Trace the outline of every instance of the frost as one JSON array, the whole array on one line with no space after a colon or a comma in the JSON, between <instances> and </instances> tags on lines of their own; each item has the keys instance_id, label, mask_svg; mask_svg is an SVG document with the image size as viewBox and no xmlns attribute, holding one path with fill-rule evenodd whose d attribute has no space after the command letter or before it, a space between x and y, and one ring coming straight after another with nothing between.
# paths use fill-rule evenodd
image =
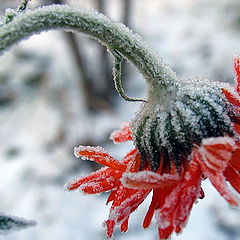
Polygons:
<instances>
[{"instance_id":1,"label":"frost","mask_svg":"<svg viewBox=\"0 0 240 240\"><path fill-rule=\"evenodd\" d=\"M74 154L77 158L82 157L82 158L87 160L91 160L93 161L91 157L85 157L80 154L80 152L85 151L86 151L93 154L93 155L96 154L108 154L108 152L103 148L99 146L95 147L88 146L84 146L80 145L79 147L74 147Z\"/></svg>"},{"instance_id":2,"label":"frost","mask_svg":"<svg viewBox=\"0 0 240 240\"><path fill-rule=\"evenodd\" d=\"M218 138L214 137L216 138L206 138L202 140L202 144L205 145L214 145L219 144L224 145L228 144L228 145L232 146L233 150L237 149L236 143L235 142L233 138L227 137L216 137Z\"/></svg>"},{"instance_id":3,"label":"frost","mask_svg":"<svg viewBox=\"0 0 240 240\"><path fill-rule=\"evenodd\" d=\"M128 172L124 173L121 179L122 184L127 187L130 188L143 189L162 188L174 184L180 180L180 176L176 174L176 175L165 174L161 175L153 172L151 171L142 171L140 172L134 173Z\"/></svg>"},{"instance_id":4,"label":"frost","mask_svg":"<svg viewBox=\"0 0 240 240\"><path fill-rule=\"evenodd\" d=\"M128 122L122 122L120 126L120 130L116 130L111 133L110 138L115 144L119 143L120 142L125 142L131 139L131 137L130 126Z\"/></svg>"},{"instance_id":5,"label":"frost","mask_svg":"<svg viewBox=\"0 0 240 240\"><path fill-rule=\"evenodd\" d=\"M237 146L233 139L228 137L219 137L217 138L211 138L203 139L202 141L202 145L199 149L199 153L201 154L202 158L202 159L206 165L208 167L214 170L219 171L219 170L223 171L227 166L228 161L231 159L232 153L233 151L237 149ZM210 149L211 151L207 150Z\"/></svg>"}]
</instances>

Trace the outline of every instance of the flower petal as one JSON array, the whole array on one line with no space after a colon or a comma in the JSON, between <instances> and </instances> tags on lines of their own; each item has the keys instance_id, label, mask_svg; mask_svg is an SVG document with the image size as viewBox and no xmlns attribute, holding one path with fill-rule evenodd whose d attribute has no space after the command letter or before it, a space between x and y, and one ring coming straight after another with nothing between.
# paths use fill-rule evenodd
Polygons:
<instances>
[{"instance_id":1,"label":"flower petal","mask_svg":"<svg viewBox=\"0 0 240 240\"><path fill-rule=\"evenodd\" d=\"M115 190L111 190L113 191L110 193L106 203L107 205L110 201L111 202L114 200L116 192L117 192L117 189L113 189Z\"/></svg>"},{"instance_id":2,"label":"flower petal","mask_svg":"<svg viewBox=\"0 0 240 240\"><path fill-rule=\"evenodd\" d=\"M150 224L152 220L154 213L154 212L158 207L159 209L159 200L161 199L161 195L163 195L163 194L160 189L155 189L153 192L152 200L146 215L143 222L143 227L145 228L149 227Z\"/></svg>"},{"instance_id":3,"label":"flower petal","mask_svg":"<svg viewBox=\"0 0 240 240\"><path fill-rule=\"evenodd\" d=\"M125 188L121 184L118 188L110 210L109 218L106 222L107 232L111 233L111 228L117 224L123 224L129 217L132 212L137 209L137 208L144 200L150 191L148 190L138 190ZM109 220L111 223L110 225L108 222ZM113 235L109 235L110 238ZM112 222L113 220L114 224ZM124 229L124 224L123 227Z\"/></svg>"},{"instance_id":4,"label":"flower petal","mask_svg":"<svg viewBox=\"0 0 240 240\"><path fill-rule=\"evenodd\" d=\"M240 124L236 123L232 124L234 125L234 129L239 135L240 133Z\"/></svg>"},{"instance_id":5,"label":"flower petal","mask_svg":"<svg viewBox=\"0 0 240 240\"><path fill-rule=\"evenodd\" d=\"M109 220L105 221L103 225L105 226L107 230L106 231L106 235L108 239L111 238L114 232L116 224L114 220Z\"/></svg>"},{"instance_id":6,"label":"flower petal","mask_svg":"<svg viewBox=\"0 0 240 240\"><path fill-rule=\"evenodd\" d=\"M121 232L127 232L128 228L129 217L121 224L120 228Z\"/></svg>"},{"instance_id":7,"label":"flower petal","mask_svg":"<svg viewBox=\"0 0 240 240\"><path fill-rule=\"evenodd\" d=\"M193 153L193 158L189 165L189 167L185 175L185 176L183 184L184 184L183 189L181 196L180 204L178 206L175 218L174 223L178 232L181 231L181 230L184 225L190 214L190 212L194 203L198 197L200 192L201 192L201 180L202 172L200 167L197 162L196 157L197 157L195 153Z\"/></svg>"},{"instance_id":8,"label":"flower petal","mask_svg":"<svg viewBox=\"0 0 240 240\"><path fill-rule=\"evenodd\" d=\"M235 78L236 86L236 90L240 95L240 58L238 57L237 56L234 60L234 68L236 77Z\"/></svg>"},{"instance_id":9,"label":"flower petal","mask_svg":"<svg viewBox=\"0 0 240 240\"><path fill-rule=\"evenodd\" d=\"M132 140L131 130L130 127L129 123L123 122L125 123L122 123L119 130L115 130L110 136L110 139L114 141L114 143L126 142L127 141Z\"/></svg>"},{"instance_id":10,"label":"flower petal","mask_svg":"<svg viewBox=\"0 0 240 240\"><path fill-rule=\"evenodd\" d=\"M82 185L89 182L96 181L103 179L110 170L109 168L105 167L103 167L97 171L92 173L87 176L83 177L79 177L66 184L65 187L66 190L74 190L78 188Z\"/></svg>"},{"instance_id":11,"label":"flower petal","mask_svg":"<svg viewBox=\"0 0 240 240\"><path fill-rule=\"evenodd\" d=\"M122 173L117 172L119 173L114 173L109 177L103 180L96 182L91 182L84 185L80 190L84 192L85 193L92 194L96 194L104 192L111 190L117 186L121 184L121 183L119 180L122 174Z\"/></svg>"},{"instance_id":12,"label":"flower petal","mask_svg":"<svg viewBox=\"0 0 240 240\"><path fill-rule=\"evenodd\" d=\"M159 239L164 240L170 239L169 238L173 232L174 230L174 226L172 225L167 226L169 227L163 228L158 228L159 238Z\"/></svg>"},{"instance_id":13,"label":"flower petal","mask_svg":"<svg viewBox=\"0 0 240 240\"><path fill-rule=\"evenodd\" d=\"M236 172L231 166L228 166L225 171L224 174L224 175L229 182L235 190L239 193L240 193L240 173Z\"/></svg>"},{"instance_id":14,"label":"flower petal","mask_svg":"<svg viewBox=\"0 0 240 240\"><path fill-rule=\"evenodd\" d=\"M206 150L202 150L206 147L204 145L200 147L202 148L197 150L200 150L196 152L197 156L197 158L196 158L198 162L201 167L202 171L206 177L208 177L211 182L218 192L224 197L227 202L233 206L239 206L239 201L236 196L233 195L228 187L227 182L226 184L226 179L223 174L223 173L226 168L224 169L219 169L219 171L212 171L212 169L210 169L207 163L209 162L208 159L208 153ZM216 160L217 161L218 161L217 157ZM226 159L227 161L229 160L227 159Z\"/></svg>"},{"instance_id":15,"label":"flower petal","mask_svg":"<svg viewBox=\"0 0 240 240\"><path fill-rule=\"evenodd\" d=\"M79 157L83 157L84 159L94 161L102 165L120 170L124 171L126 169L126 165L121 162L116 160L107 153L103 148L99 147L81 146L81 144L79 147L75 147L74 149L74 153L77 158Z\"/></svg>"},{"instance_id":16,"label":"flower petal","mask_svg":"<svg viewBox=\"0 0 240 240\"><path fill-rule=\"evenodd\" d=\"M234 151L230 160L229 163L232 167L238 171L240 171L240 148L238 149L237 149Z\"/></svg>"},{"instance_id":17,"label":"flower petal","mask_svg":"<svg viewBox=\"0 0 240 240\"><path fill-rule=\"evenodd\" d=\"M201 155L201 159L200 163L204 165L207 170L213 174L217 174L219 172L223 172L227 166L229 161L231 160L233 151L237 150L237 145L234 140L233 138L227 137L217 137L215 138L207 138L202 140L202 144L201 145L198 149L199 154Z\"/></svg>"},{"instance_id":18,"label":"flower petal","mask_svg":"<svg viewBox=\"0 0 240 240\"><path fill-rule=\"evenodd\" d=\"M122 177L121 181L124 186L128 188L139 189L149 189L160 188L164 188L167 186L175 184L179 181L180 177L177 173L176 175L166 174L161 175L150 171L142 171L140 172L133 173L129 172L125 172Z\"/></svg>"},{"instance_id":19,"label":"flower petal","mask_svg":"<svg viewBox=\"0 0 240 240\"><path fill-rule=\"evenodd\" d=\"M167 197L166 195L165 201L162 207L161 208L156 210L155 213L157 218L159 235L162 239L168 239L174 230L174 224L175 216L177 209L178 205L180 204L181 196L183 189L184 185L180 181L177 186L176 185Z\"/></svg>"},{"instance_id":20,"label":"flower petal","mask_svg":"<svg viewBox=\"0 0 240 240\"><path fill-rule=\"evenodd\" d=\"M138 171L141 163L141 159L140 154L137 149L134 149L130 151L121 161L121 162L127 166L126 170L129 171L133 172Z\"/></svg>"},{"instance_id":21,"label":"flower petal","mask_svg":"<svg viewBox=\"0 0 240 240\"><path fill-rule=\"evenodd\" d=\"M235 95L229 91L223 88L221 89L223 93L229 102L233 104L235 106L240 107L240 102L239 97Z\"/></svg>"},{"instance_id":22,"label":"flower petal","mask_svg":"<svg viewBox=\"0 0 240 240\"><path fill-rule=\"evenodd\" d=\"M145 228L149 227L150 224L153 217L154 213L155 210L162 207L165 202L166 197L170 194L173 188L173 186L168 186L163 189L158 188L153 190L153 193L152 200L147 213L144 219L143 226Z\"/></svg>"},{"instance_id":23,"label":"flower petal","mask_svg":"<svg viewBox=\"0 0 240 240\"><path fill-rule=\"evenodd\" d=\"M109 168L105 167L103 167L97 171L90 174L85 177L83 177L77 178L68 183L65 187L65 189L70 190L74 190L85 184L100 183L105 180L108 179L112 180L121 178L122 172L117 170L113 170Z\"/></svg>"}]
</instances>

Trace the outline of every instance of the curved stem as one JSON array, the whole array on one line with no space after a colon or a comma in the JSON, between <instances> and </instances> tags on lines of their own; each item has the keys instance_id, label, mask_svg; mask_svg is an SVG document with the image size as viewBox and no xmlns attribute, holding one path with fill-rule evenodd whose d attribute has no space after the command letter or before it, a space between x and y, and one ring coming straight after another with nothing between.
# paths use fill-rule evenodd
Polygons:
<instances>
[{"instance_id":1,"label":"curved stem","mask_svg":"<svg viewBox=\"0 0 240 240\"><path fill-rule=\"evenodd\" d=\"M152 50L149 47L139 36L135 34L125 26L123 24L117 23L104 15L100 14L93 10L88 10L81 8L73 8L66 5L52 5L32 10L28 10L18 14L9 22L0 26L0 53L11 47L14 44L32 35L43 31L55 29L63 29L67 31L76 31L85 33L99 41L111 50L116 50L133 63L143 75L149 85L148 88L153 90L157 86L165 87L163 86L177 86L178 78L174 72L170 68L170 67L163 63L162 59Z\"/></svg>"},{"instance_id":2,"label":"curved stem","mask_svg":"<svg viewBox=\"0 0 240 240\"><path fill-rule=\"evenodd\" d=\"M138 98L133 98L126 95L122 86L121 69L122 60L124 59L122 57L115 49L112 53L114 57L114 62L113 71L115 88L121 97L127 101L136 102L140 101L141 102L146 102L146 100Z\"/></svg>"}]
</instances>

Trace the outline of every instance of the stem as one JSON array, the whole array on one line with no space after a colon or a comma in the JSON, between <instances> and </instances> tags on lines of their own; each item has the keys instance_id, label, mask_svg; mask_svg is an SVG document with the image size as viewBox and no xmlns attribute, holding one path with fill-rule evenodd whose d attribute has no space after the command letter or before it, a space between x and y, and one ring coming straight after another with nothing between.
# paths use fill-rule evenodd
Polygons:
<instances>
[{"instance_id":1,"label":"stem","mask_svg":"<svg viewBox=\"0 0 240 240\"><path fill-rule=\"evenodd\" d=\"M0 26L0 54L14 44L30 36L47 30L58 29L63 29L67 31L77 31L85 33L99 41L111 50L117 50L122 55L133 63L143 75L149 85L150 91L154 91L155 87L165 87L176 88L179 79L169 66L165 65L162 60L139 36L135 34L125 26L123 24L117 23L102 14L98 14L96 11L83 9L84 8L73 8L66 5L53 5L23 12L18 15L10 22Z\"/></svg>"},{"instance_id":2,"label":"stem","mask_svg":"<svg viewBox=\"0 0 240 240\"><path fill-rule=\"evenodd\" d=\"M121 66L123 58L122 57L115 49L112 53L114 57L114 64L113 69L114 81L115 87L120 96L127 101L137 102L138 101L143 102L147 102L143 99L135 98L132 98L126 95L122 86L122 79L121 74L122 68Z\"/></svg>"}]
</instances>

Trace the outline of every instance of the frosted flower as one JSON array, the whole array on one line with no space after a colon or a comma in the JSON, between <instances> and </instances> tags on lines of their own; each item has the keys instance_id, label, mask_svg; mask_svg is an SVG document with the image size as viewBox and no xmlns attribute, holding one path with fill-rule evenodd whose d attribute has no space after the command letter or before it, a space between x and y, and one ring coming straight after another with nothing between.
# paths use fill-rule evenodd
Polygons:
<instances>
[{"instance_id":1,"label":"frosted flower","mask_svg":"<svg viewBox=\"0 0 240 240\"><path fill-rule=\"evenodd\" d=\"M99 170L84 177L78 178L69 183L66 187L69 190L79 189L87 194L93 194L111 191L107 203L112 202L108 220L105 222L107 238L111 238L117 225L119 225L122 232L127 231L130 214L137 209L149 193L153 191L152 200L143 222L143 227L148 228L155 214L160 239L168 239L173 232L180 233L186 223L193 205L198 198L204 198L204 193L200 183L207 177L216 189L229 204L235 207L240 207L240 202L238 196L240 192L240 142L239 138L240 130L240 60L236 58L234 64L236 75L236 89L234 90L224 88L220 85L204 82L184 82L174 94L165 93L157 98L149 98L147 103L144 103L136 117L132 122L131 126L126 123L122 125L121 129L113 132L110 138L117 142L134 141L136 148L130 151L123 159L119 161L110 156L105 150L99 147L80 146L74 150L76 156L94 161L105 166Z\"/></svg>"}]
</instances>

